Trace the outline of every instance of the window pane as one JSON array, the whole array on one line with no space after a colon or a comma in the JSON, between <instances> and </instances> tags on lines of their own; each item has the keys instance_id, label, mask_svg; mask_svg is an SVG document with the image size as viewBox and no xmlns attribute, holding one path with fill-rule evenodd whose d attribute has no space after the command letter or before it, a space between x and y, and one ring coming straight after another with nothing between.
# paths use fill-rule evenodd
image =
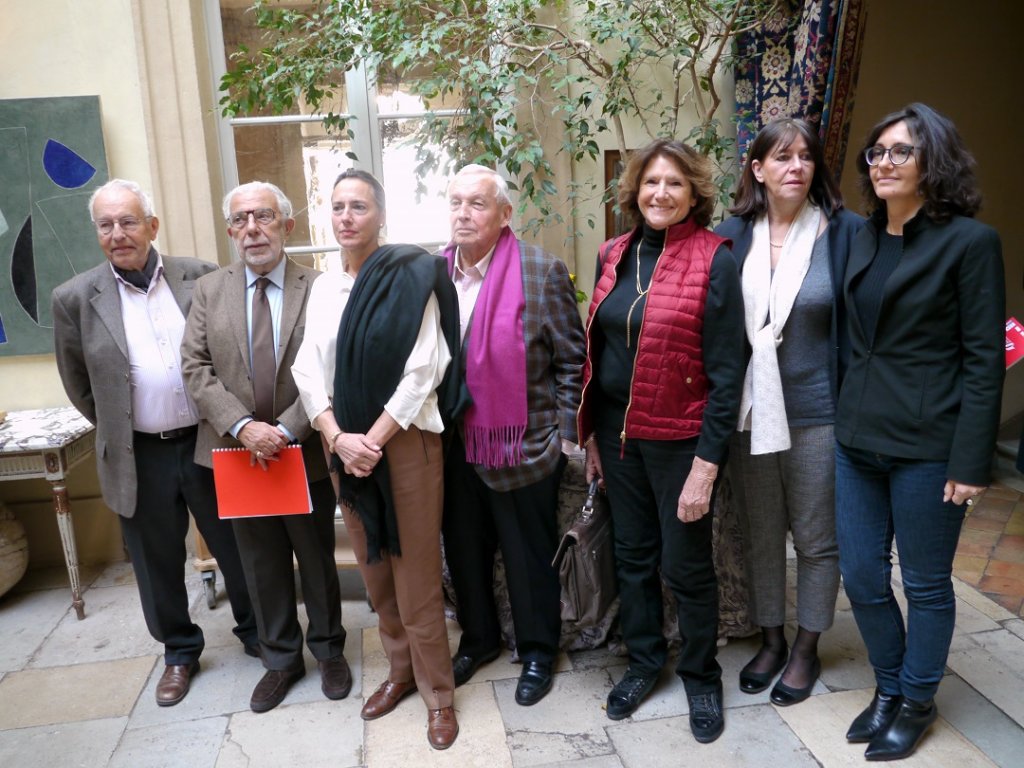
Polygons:
<instances>
[{"instance_id":1,"label":"window pane","mask_svg":"<svg viewBox=\"0 0 1024 768\"><path fill-rule=\"evenodd\" d=\"M447 183L447 175L440 170L429 174L421 180L427 191L417 199L416 160L416 143L409 143L408 138L415 129L418 121L414 119L380 121L382 149L383 182L387 195L387 238L389 242L407 242L420 243L429 248L448 242L449 232L448 215L444 197Z\"/></svg>"}]
</instances>

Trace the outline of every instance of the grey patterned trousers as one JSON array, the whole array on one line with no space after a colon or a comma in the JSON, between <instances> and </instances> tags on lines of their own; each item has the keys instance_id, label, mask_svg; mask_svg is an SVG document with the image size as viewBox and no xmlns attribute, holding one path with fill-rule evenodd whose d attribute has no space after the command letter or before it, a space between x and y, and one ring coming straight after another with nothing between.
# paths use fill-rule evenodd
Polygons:
<instances>
[{"instance_id":1,"label":"grey patterned trousers","mask_svg":"<svg viewBox=\"0 0 1024 768\"><path fill-rule=\"evenodd\" d=\"M797 619L800 627L817 633L832 626L839 581L838 555L835 528L834 481L834 441L832 424L790 429L791 448L787 451L751 456L749 432L734 432L731 453L733 489L743 533L750 588L753 620L762 627L782 626L786 617L786 533L791 529L797 558Z\"/></svg>"}]
</instances>

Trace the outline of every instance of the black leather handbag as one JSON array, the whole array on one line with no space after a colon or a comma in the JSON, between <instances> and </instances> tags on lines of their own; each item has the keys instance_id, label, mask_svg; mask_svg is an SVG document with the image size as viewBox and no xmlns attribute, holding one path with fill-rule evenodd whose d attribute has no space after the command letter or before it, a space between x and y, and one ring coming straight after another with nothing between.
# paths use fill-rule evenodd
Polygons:
<instances>
[{"instance_id":1,"label":"black leather handbag","mask_svg":"<svg viewBox=\"0 0 1024 768\"><path fill-rule=\"evenodd\" d=\"M599 624L617 595L617 587L614 557L612 519L606 496L598 493L598 483L596 479L590 483L584 506L562 537L552 564L559 574L561 585L561 619L581 627Z\"/></svg>"}]
</instances>

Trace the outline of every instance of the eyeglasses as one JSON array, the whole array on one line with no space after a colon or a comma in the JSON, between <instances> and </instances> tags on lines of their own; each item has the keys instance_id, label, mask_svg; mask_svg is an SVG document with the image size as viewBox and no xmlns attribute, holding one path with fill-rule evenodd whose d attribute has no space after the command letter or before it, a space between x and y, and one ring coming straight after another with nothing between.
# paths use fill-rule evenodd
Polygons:
<instances>
[{"instance_id":1,"label":"eyeglasses","mask_svg":"<svg viewBox=\"0 0 1024 768\"><path fill-rule=\"evenodd\" d=\"M897 166L906 163L917 148L913 146L904 144L896 144L890 148L886 148L878 145L866 149L864 155L869 166L876 166L881 163L887 154L892 164Z\"/></svg>"},{"instance_id":2,"label":"eyeglasses","mask_svg":"<svg viewBox=\"0 0 1024 768\"><path fill-rule=\"evenodd\" d=\"M235 230L240 230L248 226L249 217L252 216L258 225L268 225L275 221L277 214L272 208L260 208L255 210L238 211L231 214L227 221L230 227Z\"/></svg>"},{"instance_id":3,"label":"eyeglasses","mask_svg":"<svg viewBox=\"0 0 1024 768\"><path fill-rule=\"evenodd\" d=\"M149 222L153 216L148 216L141 220L135 217L130 216L126 216L115 220L102 219L94 221L93 223L98 233L103 236L108 236L113 233L115 226L119 226L123 233L130 234L135 233L141 226L144 221Z\"/></svg>"}]
</instances>

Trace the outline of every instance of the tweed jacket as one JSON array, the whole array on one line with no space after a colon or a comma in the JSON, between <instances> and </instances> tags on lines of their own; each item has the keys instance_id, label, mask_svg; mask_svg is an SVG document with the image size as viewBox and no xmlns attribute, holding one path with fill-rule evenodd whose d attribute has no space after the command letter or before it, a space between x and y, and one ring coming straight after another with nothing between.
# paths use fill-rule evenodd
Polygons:
<instances>
[{"instance_id":1,"label":"tweed jacket","mask_svg":"<svg viewBox=\"0 0 1024 768\"><path fill-rule=\"evenodd\" d=\"M236 262L197 281L182 346L182 366L187 386L196 403L200 416L195 459L201 465L212 466L211 451L216 448L240 447L241 443L230 435L229 429L242 418L253 415L255 406L250 374L251 369L246 311L246 276L244 263ZM284 276L284 290L277 359L274 412L276 421L284 426L302 445L308 478L311 482L327 477L327 469L318 433L314 433L304 411L290 370L304 336L306 304L313 281L319 272L287 260Z\"/></svg>"},{"instance_id":2,"label":"tweed jacket","mask_svg":"<svg viewBox=\"0 0 1024 768\"><path fill-rule=\"evenodd\" d=\"M133 517L137 502L137 478L134 458L129 363L119 289L109 263L105 262L59 285L52 293L56 362L63 385L70 401L96 428L95 452L98 477L104 502L122 517ZM183 314L188 316L195 279L216 269L216 265L196 259L162 256L163 276Z\"/></svg>"},{"instance_id":3,"label":"tweed jacket","mask_svg":"<svg viewBox=\"0 0 1024 768\"><path fill-rule=\"evenodd\" d=\"M475 468L482 479L492 490L506 491L524 487L543 479L556 469L561 455L561 438L578 443L575 420L580 398L585 345L582 324L576 305L574 287L565 264L536 246L519 241L525 303L523 321L527 374L527 427L522 446L524 460L518 465L496 469L487 469L477 464ZM471 332L471 324L463 341L463 369L467 358L465 351ZM484 281L495 273L489 270Z\"/></svg>"}]
</instances>

